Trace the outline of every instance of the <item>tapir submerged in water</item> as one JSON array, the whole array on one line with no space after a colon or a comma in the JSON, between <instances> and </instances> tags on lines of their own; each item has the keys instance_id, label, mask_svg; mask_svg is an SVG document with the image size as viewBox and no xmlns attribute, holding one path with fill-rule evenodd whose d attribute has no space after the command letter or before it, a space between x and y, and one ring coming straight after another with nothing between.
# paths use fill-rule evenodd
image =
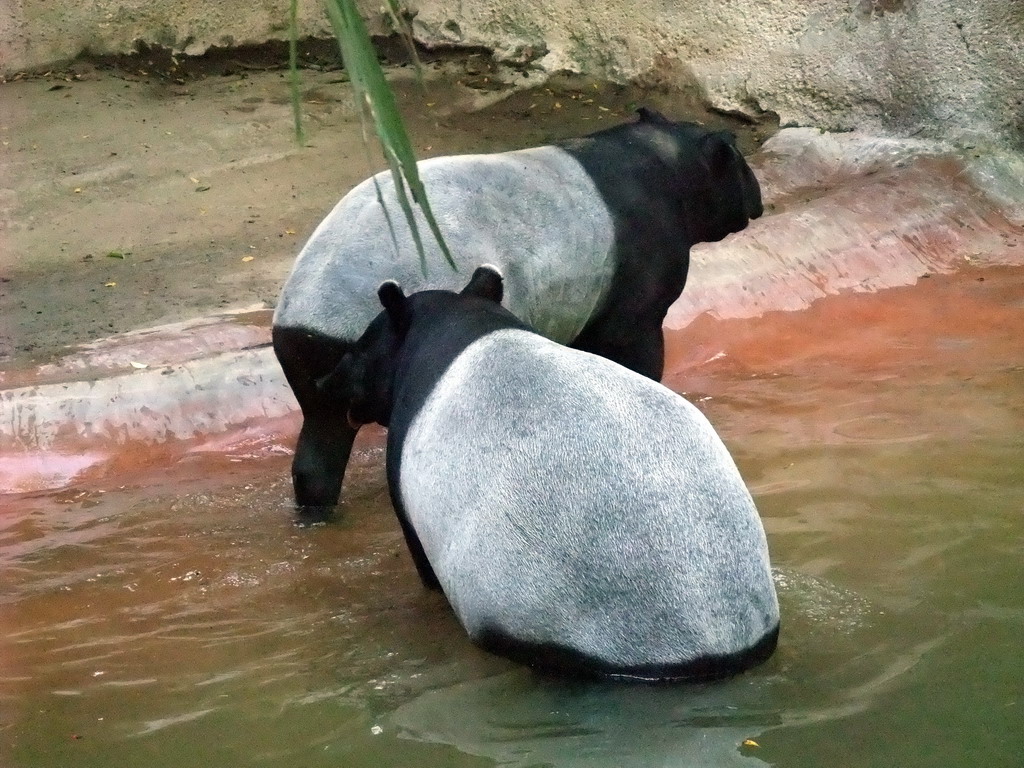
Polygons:
<instances>
[{"instance_id":1,"label":"tapir submerged in water","mask_svg":"<svg viewBox=\"0 0 1024 768\"><path fill-rule=\"evenodd\" d=\"M418 571L427 585L441 587L471 639L486 648L537 667L570 673L653 680L702 679L736 673L768 658L777 644L779 613L764 530L750 495L728 451L704 415L680 395L603 357L561 346L541 336L500 306L503 279L493 267L480 267L462 293L427 291L405 296L396 282L383 282L378 295L385 309L322 384L323 394L349 404L354 420L388 425L387 474L392 501Z\"/></svg>"},{"instance_id":2,"label":"tapir submerged in water","mask_svg":"<svg viewBox=\"0 0 1024 768\"><path fill-rule=\"evenodd\" d=\"M508 308L546 337L603 356L651 378L660 379L663 366L662 320L685 284L692 244L721 240L763 213L759 185L729 133L709 131L695 124L672 122L655 112L641 109L637 121L552 145L498 154L440 157L420 162L419 170L441 230L463 272L455 273L443 262L435 242L426 243L430 276L422 275L410 231L401 216L390 174L375 177L393 220L397 248L372 178L355 187L322 221L300 253L280 297L273 321L273 347L304 416L292 467L295 498L299 507L321 515L336 503L356 431L346 420L347 403L320 395L314 381L330 372L379 311L375 290L385 279L394 278L411 291L461 288L471 267L484 261L498 265L505 277Z\"/></svg>"}]
</instances>

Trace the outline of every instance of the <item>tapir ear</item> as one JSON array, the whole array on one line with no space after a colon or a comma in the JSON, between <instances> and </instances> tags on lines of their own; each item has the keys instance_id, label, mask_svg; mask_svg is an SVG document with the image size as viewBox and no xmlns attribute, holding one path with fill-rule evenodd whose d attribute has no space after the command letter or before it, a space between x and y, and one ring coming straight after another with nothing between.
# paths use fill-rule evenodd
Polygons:
<instances>
[{"instance_id":1,"label":"tapir ear","mask_svg":"<svg viewBox=\"0 0 1024 768\"><path fill-rule=\"evenodd\" d=\"M636 111L639 117L640 122L663 123L671 123L663 114L656 110L645 107L639 107Z\"/></svg>"},{"instance_id":2,"label":"tapir ear","mask_svg":"<svg viewBox=\"0 0 1024 768\"><path fill-rule=\"evenodd\" d=\"M378 289L378 296L388 316L393 329L402 336L408 330L409 322L409 312L408 301L399 284L393 280L382 282Z\"/></svg>"},{"instance_id":3,"label":"tapir ear","mask_svg":"<svg viewBox=\"0 0 1024 768\"><path fill-rule=\"evenodd\" d=\"M713 170L724 171L736 163L737 150L735 146L735 137L727 131L721 131L708 134L703 139L701 145L702 154L709 167Z\"/></svg>"},{"instance_id":4,"label":"tapir ear","mask_svg":"<svg viewBox=\"0 0 1024 768\"><path fill-rule=\"evenodd\" d=\"M476 268L468 285L462 290L461 295L474 296L491 300L500 304L503 297L503 279L499 270L494 265L486 264Z\"/></svg>"}]
</instances>

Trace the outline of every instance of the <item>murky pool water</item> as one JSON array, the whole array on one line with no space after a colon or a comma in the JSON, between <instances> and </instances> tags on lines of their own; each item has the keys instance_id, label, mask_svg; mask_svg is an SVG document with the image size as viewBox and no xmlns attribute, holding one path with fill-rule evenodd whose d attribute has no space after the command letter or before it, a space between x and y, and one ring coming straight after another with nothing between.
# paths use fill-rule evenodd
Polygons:
<instances>
[{"instance_id":1,"label":"murky pool water","mask_svg":"<svg viewBox=\"0 0 1024 768\"><path fill-rule=\"evenodd\" d=\"M334 523L307 530L291 526L287 458L267 445L240 447L234 455L196 455L163 472L0 503L0 764L4 766L521 766L1020 766L1024 699L1024 270L989 270L975 275L925 280L916 288L825 300L804 313L725 323L702 319L670 341L672 365L666 381L699 403L726 439L752 489L768 530L783 614L781 646L769 663L725 683L668 687L579 684L545 679L470 646L441 598L420 588L386 498L380 433L364 439L349 478L350 495Z\"/></svg>"}]
</instances>

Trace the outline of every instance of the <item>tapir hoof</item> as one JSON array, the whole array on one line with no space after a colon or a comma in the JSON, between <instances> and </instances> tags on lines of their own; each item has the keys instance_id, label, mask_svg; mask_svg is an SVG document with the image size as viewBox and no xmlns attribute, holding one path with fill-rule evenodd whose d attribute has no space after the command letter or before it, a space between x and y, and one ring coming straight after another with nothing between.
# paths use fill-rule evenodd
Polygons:
<instances>
[{"instance_id":1,"label":"tapir hoof","mask_svg":"<svg viewBox=\"0 0 1024 768\"><path fill-rule=\"evenodd\" d=\"M294 522L297 527L308 527L327 522L333 514L335 506L300 506L296 508L296 513Z\"/></svg>"},{"instance_id":2,"label":"tapir hoof","mask_svg":"<svg viewBox=\"0 0 1024 768\"><path fill-rule=\"evenodd\" d=\"M334 478L326 478L314 475L293 473L293 486L297 509L301 512L308 509L323 509L332 510L337 504L340 496L341 486L340 477Z\"/></svg>"}]
</instances>

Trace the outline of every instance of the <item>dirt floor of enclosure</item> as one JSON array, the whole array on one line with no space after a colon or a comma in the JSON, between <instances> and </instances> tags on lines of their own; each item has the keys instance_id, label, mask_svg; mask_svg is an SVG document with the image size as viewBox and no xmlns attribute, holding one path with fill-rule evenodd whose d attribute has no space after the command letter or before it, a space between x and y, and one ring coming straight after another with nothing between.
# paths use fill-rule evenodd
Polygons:
<instances>
[{"instance_id":1,"label":"dirt floor of enclosure","mask_svg":"<svg viewBox=\"0 0 1024 768\"><path fill-rule=\"evenodd\" d=\"M199 316L225 307L272 306L299 247L341 195L381 165L376 147L366 148L344 73L329 66L303 70L301 91L308 140L301 149L294 138L287 73L265 61L224 52L206 63L145 56L112 62L80 62L69 70L13 79L0 88L0 370L55 358L63 347L137 328ZM654 105L673 117L734 129L748 153L775 130L773 124L753 125L706 112L690 97L580 81L564 82L558 88L535 85L524 75L520 91L496 83L486 57L470 55L429 62L424 89L417 86L410 67L395 66L390 70L415 148L420 156L502 150L587 133L626 119L638 104Z\"/></svg>"}]
</instances>

